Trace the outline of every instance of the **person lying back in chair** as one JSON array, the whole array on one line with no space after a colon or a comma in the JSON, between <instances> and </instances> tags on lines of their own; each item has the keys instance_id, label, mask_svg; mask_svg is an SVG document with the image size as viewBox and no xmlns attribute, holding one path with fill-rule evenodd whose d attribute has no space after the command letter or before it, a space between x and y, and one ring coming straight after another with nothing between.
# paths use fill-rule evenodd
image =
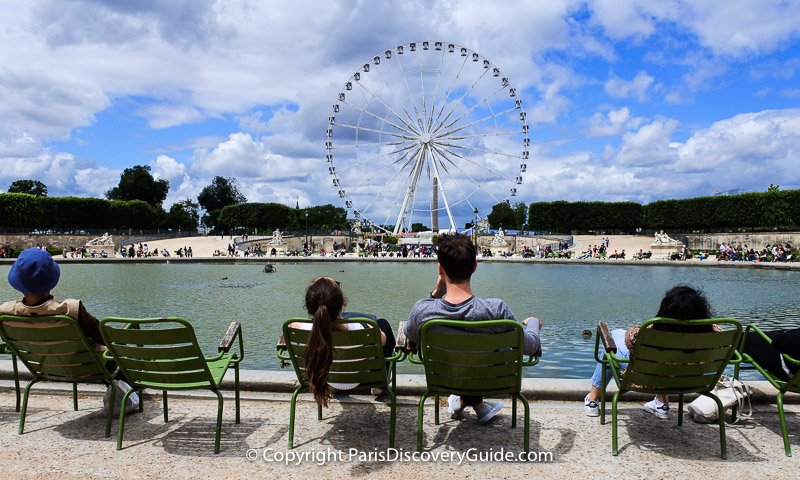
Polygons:
<instances>
[{"instance_id":1,"label":"person lying back in chair","mask_svg":"<svg viewBox=\"0 0 800 480\"><path fill-rule=\"evenodd\" d=\"M516 320L512 311L503 300L496 298L481 298L473 295L470 280L477 267L477 248L466 235L460 234L441 235L438 247L438 278L435 288L428 297L416 302L409 315L404 332L408 341L416 345L420 339L420 331L424 322L434 319L448 319L472 321L505 319ZM473 397L450 395L448 401L451 418L459 420L465 407L473 407L480 423L485 423L492 419L503 407L503 402L484 402L482 397ZM530 355L537 354L541 349L539 333L541 322L538 318L528 317L522 322L525 327L524 353Z\"/></svg>"}]
</instances>

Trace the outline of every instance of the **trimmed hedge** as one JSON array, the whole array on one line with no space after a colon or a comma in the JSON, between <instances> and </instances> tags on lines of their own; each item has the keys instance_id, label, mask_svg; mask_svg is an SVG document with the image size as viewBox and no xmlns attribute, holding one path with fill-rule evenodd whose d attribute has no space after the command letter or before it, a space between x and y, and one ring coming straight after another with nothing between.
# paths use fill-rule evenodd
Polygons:
<instances>
[{"instance_id":1,"label":"trimmed hedge","mask_svg":"<svg viewBox=\"0 0 800 480\"><path fill-rule=\"evenodd\" d=\"M656 230L665 229L676 231L724 231L738 229L752 231L781 231L796 230L800 221L800 190L758 192L727 196L716 196L657 201L644 205L631 202L538 202L530 204L528 224L531 229L566 233L575 230L616 230L634 232L639 227Z\"/></svg>"},{"instance_id":2,"label":"trimmed hedge","mask_svg":"<svg viewBox=\"0 0 800 480\"><path fill-rule=\"evenodd\" d=\"M0 226L5 227L50 230L63 230L115 228L151 229L162 227L169 227L166 214L160 206L152 206L141 200L125 201L112 201L94 198L62 197L37 197L27 194L0 194Z\"/></svg>"},{"instance_id":3,"label":"trimmed hedge","mask_svg":"<svg viewBox=\"0 0 800 480\"><path fill-rule=\"evenodd\" d=\"M217 222L217 227L232 232L251 231L255 229L266 231L277 229L286 230L299 230L306 227L307 220L309 228L325 230L344 229L350 228L346 216L346 209L329 205L316 206L301 210L277 203L243 203L241 204L229 205L221 209ZM306 219L306 212L308 212L308 218Z\"/></svg>"}]
</instances>

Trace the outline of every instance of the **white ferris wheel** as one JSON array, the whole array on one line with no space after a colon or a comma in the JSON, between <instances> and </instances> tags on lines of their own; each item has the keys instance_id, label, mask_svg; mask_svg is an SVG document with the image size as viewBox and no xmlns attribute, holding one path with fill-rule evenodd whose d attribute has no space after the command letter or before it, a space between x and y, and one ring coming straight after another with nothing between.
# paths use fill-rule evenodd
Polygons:
<instances>
[{"instance_id":1,"label":"white ferris wheel","mask_svg":"<svg viewBox=\"0 0 800 480\"><path fill-rule=\"evenodd\" d=\"M506 76L491 61L464 47L441 41L424 41L394 47L374 56L349 78L334 103L326 132L326 160L329 174L352 219L395 235L410 232L412 223L427 224L434 230L443 229L457 230L457 220L471 219L479 212L516 195L529 159L529 127L519 95Z\"/></svg>"}]
</instances>

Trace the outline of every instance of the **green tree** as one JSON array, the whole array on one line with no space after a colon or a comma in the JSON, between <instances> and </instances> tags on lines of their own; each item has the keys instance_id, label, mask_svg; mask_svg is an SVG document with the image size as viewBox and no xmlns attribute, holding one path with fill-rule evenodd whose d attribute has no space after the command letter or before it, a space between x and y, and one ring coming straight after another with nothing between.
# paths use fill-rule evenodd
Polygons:
<instances>
[{"instance_id":1,"label":"green tree","mask_svg":"<svg viewBox=\"0 0 800 480\"><path fill-rule=\"evenodd\" d=\"M244 195L239 192L236 179L219 176L215 176L211 183L202 190L198 196L199 205L207 212L203 217L203 223L212 228L216 228L218 221L219 213L225 206L241 204L247 201Z\"/></svg>"},{"instance_id":2,"label":"green tree","mask_svg":"<svg viewBox=\"0 0 800 480\"><path fill-rule=\"evenodd\" d=\"M169 182L164 179L157 180L151 175L149 166L137 165L131 168L126 168L121 175L119 185L106 192L106 197L111 200L141 200L153 206L160 206L166 197L169 189Z\"/></svg>"},{"instance_id":3,"label":"green tree","mask_svg":"<svg viewBox=\"0 0 800 480\"><path fill-rule=\"evenodd\" d=\"M517 229L522 229L526 227L527 221L527 216L528 208L526 204L522 202L517 202L519 203L514 204L513 208L515 216L515 224Z\"/></svg>"},{"instance_id":4,"label":"green tree","mask_svg":"<svg viewBox=\"0 0 800 480\"><path fill-rule=\"evenodd\" d=\"M507 229L515 229L519 227L517 223L517 216L514 209L510 205L508 202L500 202L492 207L491 212L486 216L491 228L497 228L501 226Z\"/></svg>"},{"instance_id":5,"label":"green tree","mask_svg":"<svg viewBox=\"0 0 800 480\"><path fill-rule=\"evenodd\" d=\"M13 182L8 189L8 193L23 193L33 195L37 197L46 197L48 192L46 185L42 181L25 179L23 180L17 180Z\"/></svg>"},{"instance_id":6,"label":"green tree","mask_svg":"<svg viewBox=\"0 0 800 480\"><path fill-rule=\"evenodd\" d=\"M414 232L420 232L429 230L429 228L422 223L412 223L411 227L411 231Z\"/></svg>"},{"instance_id":7,"label":"green tree","mask_svg":"<svg viewBox=\"0 0 800 480\"><path fill-rule=\"evenodd\" d=\"M179 230L192 231L196 230L199 222L199 205L190 199L186 199L175 203L170 208L167 218L167 227L174 228Z\"/></svg>"}]
</instances>

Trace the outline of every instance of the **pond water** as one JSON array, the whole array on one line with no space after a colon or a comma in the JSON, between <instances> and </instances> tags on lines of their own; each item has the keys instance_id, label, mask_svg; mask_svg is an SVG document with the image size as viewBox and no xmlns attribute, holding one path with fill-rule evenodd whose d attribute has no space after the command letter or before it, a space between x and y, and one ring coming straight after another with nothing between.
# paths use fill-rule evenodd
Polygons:
<instances>
[{"instance_id":1,"label":"pond water","mask_svg":"<svg viewBox=\"0 0 800 480\"><path fill-rule=\"evenodd\" d=\"M326 274L342 282L349 310L375 313L388 319L395 328L399 320L405 320L414 301L427 295L435 283L436 263L301 263L278 263L276 273L263 273L263 265L159 263L147 264L61 264L62 278L54 293L57 298L81 298L91 313L100 318L107 316L137 317L156 316L181 316L194 324L201 345L212 354L231 320L241 321L245 337L246 369L279 369L274 347L285 318L304 315L303 294L311 279ZM732 316L744 324L754 322L766 328L800 327L800 284L797 272L705 267L626 266L499 263L481 263L472 281L478 296L504 298L520 320L532 314L544 320L542 335L544 356L538 366L526 369L526 375L533 377L588 378L594 367L593 352L594 340L580 337L585 328L594 331L598 321L607 321L612 328L626 328L654 315L665 292L675 284L687 284L705 291L716 316ZM0 299L7 300L21 296L5 282L10 265L0 265ZM398 367L400 372L422 372L406 362Z\"/></svg>"}]
</instances>

